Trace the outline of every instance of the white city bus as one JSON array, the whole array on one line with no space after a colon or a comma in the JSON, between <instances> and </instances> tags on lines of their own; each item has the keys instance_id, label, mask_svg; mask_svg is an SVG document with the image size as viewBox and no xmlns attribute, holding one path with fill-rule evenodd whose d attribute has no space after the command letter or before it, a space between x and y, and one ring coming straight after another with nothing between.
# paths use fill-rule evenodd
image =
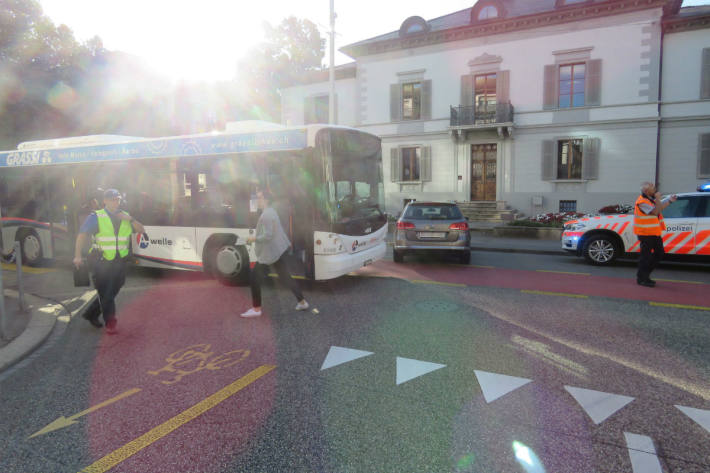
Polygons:
<instances>
[{"instance_id":1,"label":"white city bus","mask_svg":"<svg viewBox=\"0 0 710 473\"><path fill-rule=\"evenodd\" d=\"M206 271L227 283L243 282L247 277L249 265L255 261L253 246L245 244L258 219L254 193L260 188L269 189L274 197L274 205L292 242L292 253L302 262L306 277L317 280L332 279L365 266L385 256L387 223L383 212L383 189L380 139L373 135L345 127L314 125L295 128L257 122L228 123L227 132L162 138L141 138L103 135L23 143L14 151L0 152L0 198L3 246L6 253L15 240L20 242L24 261L35 265L46 259L71 257L77 229L92 209L92 197L101 201L100 189L117 188L124 194L123 208L145 225L148 238L135 234L131 242L137 265Z\"/></svg>"}]
</instances>

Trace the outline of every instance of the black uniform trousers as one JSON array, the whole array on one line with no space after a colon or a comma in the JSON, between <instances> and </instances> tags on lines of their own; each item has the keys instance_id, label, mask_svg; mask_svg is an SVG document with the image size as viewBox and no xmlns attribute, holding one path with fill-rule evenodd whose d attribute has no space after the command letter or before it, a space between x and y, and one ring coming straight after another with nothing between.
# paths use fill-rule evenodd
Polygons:
<instances>
[{"instance_id":1,"label":"black uniform trousers","mask_svg":"<svg viewBox=\"0 0 710 473\"><path fill-rule=\"evenodd\" d=\"M640 243L640 257L637 274L637 281L649 281L651 273L658 265L664 254L664 246L661 236L657 236L637 235Z\"/></svg>"},{"instance_id":2,"label":"black uniform trousers","mask_svg":"<svg viewBox=\"0 0 710 473\"><path fill-rule=\"evenodd\" d=\"M273 266L279 276L279 280L289 288L299 302L304 298L296 280L292 278L285 261L287 252L284 252L278 260L271 265L256 263L252 269L250 276L252 300L253 307L261 307L261 283L270 266Z\"/></svg>"},{"instance_id":3,"label":"black uniform trousers","mask_svg":"<svg viewBox=\"0 0 710 473\"><path fill-rule=\"evenodd\" d=\"M105 323L114 318L116 313L115 299L125 282L126 270L126 259L117 256L114 260L106 260L102 258L95 263L92 268L92 278L96 289L98 293L98 298L88 310L89 318L98 318L99 314L103 313L103 318Z\"/></svg>"}]
</instances>

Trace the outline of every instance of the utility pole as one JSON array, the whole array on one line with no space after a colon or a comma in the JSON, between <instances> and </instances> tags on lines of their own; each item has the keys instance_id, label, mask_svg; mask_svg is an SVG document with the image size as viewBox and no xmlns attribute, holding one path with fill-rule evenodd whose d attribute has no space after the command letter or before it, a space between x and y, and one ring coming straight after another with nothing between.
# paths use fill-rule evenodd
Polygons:
<instances>
[{"instance_id":1,"label":"utility pole","mask_svg":"<svg viewBox=\"0 0 710 473\"><path fill-rule=\"evenodd\" d=\"M330 56L329 79L329 124L335 124L335 81L334 62L335 50L334 46L335 34L335 20L336 16L334 10L334 0L330 0Z\"/></svg>"}]
</instances>

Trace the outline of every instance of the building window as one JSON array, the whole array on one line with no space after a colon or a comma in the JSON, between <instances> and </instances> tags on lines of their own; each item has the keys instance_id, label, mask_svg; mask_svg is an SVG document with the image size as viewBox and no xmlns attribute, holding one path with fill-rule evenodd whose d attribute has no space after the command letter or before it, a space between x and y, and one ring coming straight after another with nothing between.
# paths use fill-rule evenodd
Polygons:
<instances>
[{"instance_id":1,"label":"building window","mask_svg":"<svg viewBox=\"0 0 710 473\"><path fill-rule=\"evenodd\" d=\"M578 63L576 64L563 65L559 67L559 108L581 107L585 105L585 83L586 63Z\"/></svg>"},{"instance_id":2,"label":"building window","mask_svg":"<svg viewBox=\"0 0 710 473\"><path fill-rule=\"evenodd\" d=\"M306 98L305 107L305 124L322 123L326 124L329 123L329 95L322 95L320 96L310 97Z\"/></svg>"},{"instance_id":3,"label":"building window","mask_svg":"<svg viewBox=\"0 0 710 473\"><path fill-rule=\"evenodd\" d=\"M483 123L495 123L497 98L496 94L497 86L497 73L477 75L474 78L474 99L475 109L474 114L476 124Z\"/></svg>"},{"instance_id":4,"label":"building window","mask_svg":"<svg viewBox=\"0 0 710 473\"><path fill-rule=\"evenodd\" d=\"M412 83L407 83L402 85L402 118L405 120L419 120L421 116L421 82L416 82Z\"/></svg>"},{"instance_id":5,"label":"building window","mask_svg":"<svg viewBox=\"0 0 710 473\"><path fill-rule=\"evenodd\" d=\"M575 200L560 200L559 203L559 211L560 213L571 212L576 212L577 208L577 201Z\"/></svg>"},{"instance_id":6,"label":"building window","mask_svg":"<svg viewBox=\"0 0 710 473\"><path fill-rule=\"evenodd\" d=\"M401 148L401 157L402 173L401 171L402 181L420 181L420 166L421 148L418 147Z\"/></svg>"},{"instance_id":7,"label":"building window","mask_svg":"<svg viewBox=\"0 0 710 473\"><path fill-rule=\"evenodd\" d=\"M557 179L582 179L582 173L583 145L583 139L570 139L568 140L562 140L558 142L557 171Z\"/></svg>"},{"instance_id":8,"label":"building window","mask_svg":"<svg viewBox=\"0 0 710 473\"><path fill-rule=\"evenodd\" d=\"M486 20L493 19L498 17L498 9L494 6L490 5L484 7L479 11L478 16L478 20Z\"/></svg>"}]
</instances>

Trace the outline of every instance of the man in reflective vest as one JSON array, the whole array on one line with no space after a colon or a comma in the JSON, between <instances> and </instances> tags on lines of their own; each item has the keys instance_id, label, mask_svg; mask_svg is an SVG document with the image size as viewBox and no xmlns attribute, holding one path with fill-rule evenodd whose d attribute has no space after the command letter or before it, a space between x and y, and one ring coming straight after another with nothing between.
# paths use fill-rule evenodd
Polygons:
<instances>
[{"instance_id":1,"label":"man in reflective vest","mask_svg":"<svg viewBox=\"0 0 710 473\"><path fill-rule=\"evenodd\" d=\"M663 241L661 237L662 233L666 228L661 211L678 198L673 194L668 200L661 200L661 195L653 184L649 182L643 182L641 188L641 194L636 201L634 208L634 232L637 236L640 244L640 256L637 274L637 284L648 287L654 287L656 282L650 279L650 275L660 261L664 253Z\"/></svg>"},{"instance_id":2,"label":"man in reflective vest","mask_svg":"<svg viewBox=\"0 0 710 473\"><path fill-rule=\"evenodd\" d=\"M92 251L98 252L98 258L91 268L93 276L94 285L98 293L98 303L94 303L84 314L85 318L93 325L99 329L102 325L98 318L102 312L107 331L111 334L116 333L117 329L115 298L125 282L125 263L130 250L130 241L132 232L145 233L143 225L130 216L127 212L119 210L122 195L115 189L109 189L104 192L104 208L90 214L80 228L75 247L75 256L73 262L77 268L83 264L82 251L87 245L93 234L95 243Z\"/></svg>"}]
</instances>

